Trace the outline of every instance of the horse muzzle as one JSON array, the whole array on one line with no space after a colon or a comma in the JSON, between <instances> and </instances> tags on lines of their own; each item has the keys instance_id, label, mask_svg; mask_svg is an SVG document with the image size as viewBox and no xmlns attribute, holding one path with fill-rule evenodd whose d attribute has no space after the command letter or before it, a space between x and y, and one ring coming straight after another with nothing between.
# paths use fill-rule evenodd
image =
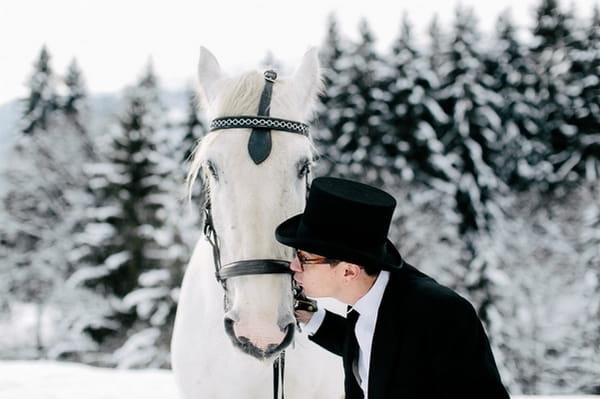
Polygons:
<instances>
[{"instance_id":1,"label":"horse muzzle","mask_svg":"<svg viewBox=\"0 0 600 399\"><path fill-rule=\"evenodd\" d=\"M272 358L276 356L288 346L292 342L295 331L295 321L291 321L282 328L277 325L271 326L256 326L236 321L231 318L226 316L224 320L225 331L231 340L234 346L241 350L245 353L261 360Z\"/></svg>"}]
</instances>

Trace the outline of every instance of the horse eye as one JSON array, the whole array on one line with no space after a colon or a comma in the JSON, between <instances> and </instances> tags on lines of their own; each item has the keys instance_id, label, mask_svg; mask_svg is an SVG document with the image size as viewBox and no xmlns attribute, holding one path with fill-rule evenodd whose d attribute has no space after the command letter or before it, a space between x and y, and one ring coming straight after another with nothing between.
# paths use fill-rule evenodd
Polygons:
<instances>
[{"instance_id":1,"label":"horse eye","mask_svg":"<svg viewBox=\"0 0 600 399\"><path fill-rule=\"evenodd\" d=\"M207 161L206 166L211 176L216 180L218 180L218 173L217 169L215 165L212 161Z\"/></svg>"},{"instance_id":2,"label":"horse eye","mask_svg":"<svg viewBox=\"0 0 600 399\"><path fill-rule=\"evenodd\" d=\"M298 178L301 178L299 179L306 177L310 172L310 168L311 164L310 161L306 160L304 160L299 164L298 171Z\"/></svg>"}]
</instances>

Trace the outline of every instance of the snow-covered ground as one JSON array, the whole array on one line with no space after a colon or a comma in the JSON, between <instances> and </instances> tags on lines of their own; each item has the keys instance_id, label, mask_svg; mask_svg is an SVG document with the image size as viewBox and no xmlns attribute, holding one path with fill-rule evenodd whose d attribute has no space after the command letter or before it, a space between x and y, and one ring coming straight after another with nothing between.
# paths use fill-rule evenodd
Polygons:
<instances>
[{"instance_id":1,"label":"snow-covered ground","mask_svg":"<svg viewBox=\"0 0 600 399\"><path fill-rule=\"evenodd\" d=\"M162 370L121 370L97 368L73 363L64 363L41 361L0 361L0 398L5 399L153 399L177 399L173 377L170 371ZM600 398L599 396L538 396L532 397L514 396L515 399L535 398L540 399L567 399Z\"/></svg>"},{"instance_id":2,"label":"snow-covered ground","mask_svg":"<svg viewBox=\"0 0 600 399\"><path fill-rule=\"evenodd\" d=\"M123 370L98 368L72 363L63 363L40 361L0 361L0 398L5 399L143 399L162 399L177 398L173 377L169 371L161 370Z\"/></svg>"}]
</instances>

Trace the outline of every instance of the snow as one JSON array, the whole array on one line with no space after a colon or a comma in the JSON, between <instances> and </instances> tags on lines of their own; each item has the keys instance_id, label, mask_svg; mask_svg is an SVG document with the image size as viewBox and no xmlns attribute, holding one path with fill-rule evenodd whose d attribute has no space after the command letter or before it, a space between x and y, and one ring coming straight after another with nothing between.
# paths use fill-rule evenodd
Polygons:
<instances>
[{"instance_id":1,"label":"snow","mask_svg":"<svg viewBox=\"0 0 600 399\"><path fill-rule=\"evenodd\" d=\"M598 47L578 44L567 50L563 45L536 55L525 45L507 36L498 43L498 52L480 52L472 31L468 28L454 50L439 31L431 49L413 47L407 36L394 60L386 55L371 63L368 37L361 44L340 40L341 57L322 70L327 74L329 103L323 103L323 131L314 131L321 158L314 170L380 185L394 192L399 204L393 236L407 260L450 287L462 291L483 308L503 381L515 392L556 393L595 392L600 371L598 344L600 216L597 179L600 174L600 163L594 151L600 142L598 129L582 124L587 115L598 115L597 88L600 79L591 73L566 70L571 63L594 63ZM169 367L168 341L181 275L202 224L177 201L185 167L179 165L194 145L187 117L201 118L181 94L162 92L170 104L163 109L150 90L122 93L124 104L133 100L152 103L148 114L138 115L146 130L121 125L134 116L116 97L104 97L87 111L82 105L78 119L62 113L50 119L46 135L19 136L19 143L0 155L0 164L10 164L10 174L0 176L0 191L4 191L0 213L0 359L66 359L110 367ZM50 397L45 391L69 399L63 388L99 391L112 389L111 370L58 363L0 363L11 370L0 378L0 399L6 398L7 387L41 389L37 397ZM109 288L125 278L122 265L130 259L122 238L132 239L116 222L125 216L123 203L133 204L133 171L146 159L153 165L138 178L149 194L130 207L145 216L129 225L145 242L141 275L131 275L130 288L113 297ZM17 103L0 109L0 146L16 141L15 132L6 133L2 121L15 130L21 112ZM56 87L60 105L84 92L84 86ZM129 382L101 397L123 397L140 373L133 373ZM483 229L466 238L456 228L465 221ZM127 149L127 144L153 132L140 150ZM549 132L554 130L566 147L552 150ZM458 64L443 54L458 49L466 62ZM134 315L138 318L132 326L121 322L119 311ZM35 108L21 123L30 121L45 108ZM199 122L191 129L199 138L205 131ZM545 195L551 183L558 187L556 195ZM97 146L95 154L88 154L90 142ZM55 99L49 97L46 106L53 110ZM43 382L46 374L60 382ZM19 385L21 374L31 386ZM388 107L399 115L388 119ZM581 186L570 183L574 176L581 180ZM466 13L464 26L474 26ZM465 242L478 251L466 252ZM575 37L587 38L578 28Z\"/></svg>"},{"instance_id":2,"label":"snow","mask_svg":"<svg viewBox=\"0 0 600 399\"><path fill-rule=\"evenodd\" d=\"M105 369L71 363L63 363L44 361L32 362L20 361L8 362L0 362L0 397L4 399L104 399L131 398L160 399L177 398L173 377L170 371L162 370L133 370Z\"/></svg>"},{"instance_id":3,"label":"snow","mask_svg":"<svg viewBox=\"0 0 600 399\"><path fill-rule=\"evenodd\" d=\"M5 399L108 399L134 398L155 399L174 399L178 398L173 376L170 370L147 369L141 370L105 369L73 363L64 363L45 361L28 362L24 361L0 361L0 398ZM600 398L600 396L513 396L514 399L534 398L539 399L585 399Z\"/></svg>"}]
</instances>

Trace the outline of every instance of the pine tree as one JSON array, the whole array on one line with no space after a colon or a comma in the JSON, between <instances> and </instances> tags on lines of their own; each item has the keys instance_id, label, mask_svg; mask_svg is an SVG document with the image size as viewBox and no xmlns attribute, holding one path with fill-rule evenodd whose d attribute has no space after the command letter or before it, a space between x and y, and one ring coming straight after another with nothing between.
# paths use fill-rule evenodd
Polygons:
<instances>
[{"instance_id":1,"label":"pine tree","mask_svg":"<svg viewBox=\"0 0 600 399\"><path fill-rule=\"evenodd\" d=\"M536 10L536 25L532 31L536 40L531 49L538 54L549 48L555 48L565 43L569 35L569 31L566 24L566 15L560 11L558 0L542 0Z\"/></svg>"},{"instance_id":2,"label":"pine tree","mask_svg":"<svg viewBox=\"0 0 600 399\"><path fill-rule=\"evenodd\" d=\"M570 16L560 10L556 0L543 0L537 10L537 20L533 32L535 40L531 50L537 65L536 74L538 78L536 85L536 90L538 97L538 108L541 113L541 125L538 131L538 136L534 138L535 145L546 149L546 155L545 160L551 164L550 170L546 171L545 161L539 169L543 170L544 179L540 184L548 189L554 189L562 186L565 181L575 181L579 179L577 171L582 157L577 140L577 128L572 122L575 98L580 90L570 80L570 72L573 66L573 60L569 57L570 45L573 38L569 21Z\"/></svg>"},{"instance_id":3,"label":"pine tree","mask_svg":"<svg viewBox=\"0 0 600 399\"><path fill-rule=\"evenodd\" d=\"M30 94L24 102L29 106L23 116L22 125L26 127L11 150L9 166L3 174L7 187L3 197L2 233L8 252L3 259L4 264L19 271L9 274L7 280L21 296L22 301L37 303L40 318L50 298L63 289L62 285L66 275L75 267L69 255L71 244L70 236L81 228L81 216L88 203L88 198L85 194L85 178L81 166L91 159L84 150L86 143L81 132L86 129L87 120L83 117L77 117L77 124L72 123L76 113L74 109L68 114L61 106L61 98L57 97L55 89L59 81L51 70L48 51L44 48L34 68ZM85 108L86 98L83 86L78 99L81 108ZM39 338L38 347L40 357L46 352L46 343Z\"/></svg>"},{"instance_id":4,"label":"pine tree","mask_svg":"<svg viewBox=\"0 0 600 399\"><path fill-rule=\"evenodd\" d=\"M498 18L495 43L485 57L486 73L494 78L493 90L500 95L504 100L499 108L494 107L502 122L502 132L499 144L503 151L497 152L493 165L495 174L514 190L524 190L530 188L538 182L544 179L544 171L552 167L545 159L546 155L546 148L534 139L539 136L542 116L537 106L535 67L531 61L528 48L517 39L516 30L509 13L505 12Z\"/></svg>"},{"instance_id":5,"label":"pine tree","mask_svg":"<svg viewBox=\"0 0 600 399\"><path fill-rule=\"evenodd\" d=\"M385 155L390 161L384 168L408 181L416 178L422 182L445 176L445 165L443 161L443 146L438 140L436 131L448 122L448 118L432 95L439 86L439 79L430 68L426 58L418 52L413 42L411 26L405 13L402 21L400 34L393 46L384 82L385 90L389 96L387 107L389 111L384 114L384 126L380 144L383 148Z\"/></svg>"},{"instance_id":6,"label":"pine tree","mask_svg":"<svg viewBox=\"0 0 600 399\"><path fill-rule=\"evenodd\" d=\"M316 142L320 158L316 168L326 174L334 174L337 162L340 157L340 150L336 144L342 129L351 116L346 108L348 101L349 93L345 90L348 83L348 70L351 60L350 42L341 35L335 15L331 14L328 19L327 34L321 49L320 58L325 89L320 95L317 107L317 116L314 126L313 136Z\"/></svg>"},{"instance_id":7,"label":"pine tree","mask_svg":"<svg viewBox=\"0 0 600 399\"><path fill-rule=\"evenodd\" d=\"M107 157L107 163L92 168L92 185L100 200L100 207L96 210L97 222L115 234L105 242L91 243L99 246L94 249L97 267L100 281L107 291L123 297L136 286L139 275L151 265L146 256L156 246L151 237L142 234L144 229L152 229L161 227L156 215L160 205L150 201L152 196L161 193L157 180L161 175L161 166L157 157L157 139L161 127L157 124L161 105L158 100L154 73L149 69L136 86L126 92L126 110L119 122L119 129L113 134L112 147Z\"/></svg>"},{"instance_id":8,"label":"pine tree","mask_svg":"<svg viewBox=\"0 0 600 399\"><path fill-rule=\"evenodd\" d=\"M571 66L568 76L568 86L570 90L572 108L568 114L568 124L575 127L577 132L569 147L571 158L567 162L580 179L595 181L600 178L600 63L600 10L596 4L591 21L587 24L582 24L580 20L573 16L573 11L569 15L570 29L572 33L569 43L569 58L571 62Z\"/></svg>"},{"instance_id":9,"label":"pine tree","mask_svg":"<svg viewBox=\"0 0 600 399\"><path fill-rule=\"evenodd\" d=\"M500 118L495 110L502 107L502 99L494 90L494 79L486 73L476 27L477 23L473 12L459 7L456 11L454 31L446 63L440 67L447 71L438 98L443 109L452 118L440 137L445 149L445 154L451 167L446 168L447 176L454 189L453 193L458 234L464 244L461 262L464 268L455 279L455 287L466 294L473 302L481 319L487 327L493 347L497 349L502 341L502 330L499 288L507 277L501 272L500 254L503 250L502 246L491 239L499 212L500 197L504 189L494 172L494 161L498 153L502 126Z\"/></svg>"},{"instance_id":10,"label":"pine tree","mask_svg":"<svg viewBox=\"0 0 600 399\"><path fill-rule=\"evenodd\" d=\"M164 108L160 100L158 83L150 63L148 68L135 87L129 89L126 94L126 108L113 135L111 147L106 154L106 161L89 167L91 187L97 195L97 205L90 213L86 229L78 238L82 259L88 266L79 269L70 279L71 284L82 284L102 290L113 300L113 312L103 317L101 322L86 329L100 341L104 340L120 347L114 351L113 362L123 367L154 366L168 366L168 340L176 306L173 291L180 283L187 251L187 242L180 228L181 221L180 194L177 189L179 162L182 157L165 128Z\"/></svg>"},{"instance_id":11,"label":"pine tree","mask_svg":"<svg viewBox=\"0 0 600 399\"><path fill-rule=\"evenodd\" d=\"M375 41L367 21L363 19L359 25L359 33L360 37L353 50L353 55L347 68L343 72L345 85L343 86L347 96L340 123L333 127L336 138L336 145L340 151L337 168L338 172L345 176L376 184L381 182L380 170L386 163L384 152L380 144L383 133L382 127L383 117L387 111L387 95L383 89L381 71L381 61L375 49Z\"/></svg>"},{"instance_id":12,"label":"pine tree","mask_svg":"<svg viewBox=\"0 0 600 399\"><path fill-rule=\"evenodd\" d=\"M82 149L90 161L97 159L95 144L91 136L89 126L90 113L88 101L88 94L82 72L76 60L74 58L69 65L64 81L66 88L66 94L60 99L59 106L66 119L66 122L79 133Z\"/></svg>"},{"instance_id":13,"label":"pine tree","mask_svg":"<svg viewBox=\"0 0 600 399\"><path fill-rule=\"evenodd\" d=\"M29 95L24 102L24 113L22 117L22 132L26 134L33 134L38 130L45 130L49 127L49 123L52 113L57 107L56 79L50 63L51 57L47 48L43 45L37 60L34 65L34 70L28 83Z\"/></svg>"},{"instance_id":14,"label":"pine tree","mask_svg":"<svg viewBox=\"0 0 600 399\"><path fill-rule=\"evenodd\" d=\"M186 162L189 160L196 143L200 139L207 133L207 128L203 116L201 116L198 107L198 102L196 94L192 88L188 88L186 92L187 102L187 110L186 119L183 123L184 131L181 146L183 149L183 157L182 161Z\"/></svg>"},{"instance_id":15,"label":"pine tree","mask_svg":"<svg viewBox=\"0 0 600 399\"><path fill-rule=\"evenodd\" d=\"M442 67L444 63L444 50L447 46L447 36L440 28L438 15L436 13L429 24L427 31L429 38L429 42L428 51L426 55L430 69L435 72L438 77L443 74Z\"/></svg>"},{"instance_id":16,"label":"pine tree","mask_svg":"<svg viewBox=\"0 0 600 399\"><path fill-rule=\"evenodd\" d=\"M500 150L497 146L501 129L501 120L494 110L502 106L502 98L493 91L494 79L486 74L481 59L481 51L478 47L475 17L472 12L458 8L454 35L446 67L448 71L439 93L439 101L446 113L452 117L451 121L440 138L445 147L447 156L458 173L448 176L456 186L456 206L461 219L458 232L462 235L476 231L485 231L494 211L493 200L494 193L500 189L500 184L494 173L494 155Z\"/></svg>"},{"instance_id":17,"label":"pine tree","mask_svg":"<svg viewBox=\"0 0 600 399\"><path fill-rule=\"evenodd\" d=\"M327 29L327 35L321 48L320 59L322 66L325 83L327 87L331 86L335 81L337 76L341 71L340 59L341 59L345 52L344 40L341 36L338 25L338 22L334 14L328 16ZM328 92L324 91L321 96L323 104L326 104L330 96Z\"/></svg>"}]
</instances>

